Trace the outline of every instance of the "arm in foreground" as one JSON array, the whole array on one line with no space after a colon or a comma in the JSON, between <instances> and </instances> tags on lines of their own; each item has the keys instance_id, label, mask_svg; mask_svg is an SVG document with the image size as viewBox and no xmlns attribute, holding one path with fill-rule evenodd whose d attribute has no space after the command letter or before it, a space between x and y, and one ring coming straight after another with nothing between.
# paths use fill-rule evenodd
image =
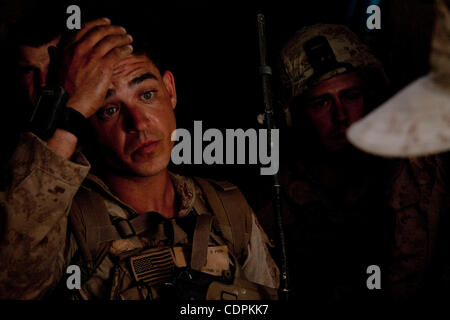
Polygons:
<instances>
[{"instance_id":1,"label":"arm in foreground","mask_svg":"<svg viewBox=\"0 0 450 320\"><path fill-rule=\"evenodd\" d=\"M2 228L0 242L0 299L29 299L40 298L59 281L71 255L70 236L67 232L68 213L70 209L73 198L89 170L89 163L81 156L78 164L65 159L48 148L45 142L30 133L26 133L22 135L20 143L11 159L9 168L10 182L1 192L0 211Z\"/></svg>"}]
</instances>

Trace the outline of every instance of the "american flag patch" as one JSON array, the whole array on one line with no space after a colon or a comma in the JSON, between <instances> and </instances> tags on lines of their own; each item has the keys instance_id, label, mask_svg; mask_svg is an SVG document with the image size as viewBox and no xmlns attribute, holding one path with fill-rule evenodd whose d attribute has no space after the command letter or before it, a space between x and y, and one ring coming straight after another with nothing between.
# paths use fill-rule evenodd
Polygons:
<instances>
[{"instance_id":1,"label":"american flag patch","mask_svg":"<svg viewBox=\"0 0 450 320\"><path fill-rule=\"evenodd\" d=\"M144 254L137 256L131 257L131 268L136 281L138 282L142 282L150 286L156 285L164 282L171 281L174 273L174 260L171 248L153 248L155 249L146 250Z\"/></svg>"}]
</instances>

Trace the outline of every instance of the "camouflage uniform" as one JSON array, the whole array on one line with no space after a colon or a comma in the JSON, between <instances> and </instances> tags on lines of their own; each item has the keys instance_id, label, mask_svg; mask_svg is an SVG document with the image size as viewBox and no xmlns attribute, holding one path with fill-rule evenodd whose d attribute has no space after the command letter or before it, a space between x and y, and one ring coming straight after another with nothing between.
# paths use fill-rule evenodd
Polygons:
<instances>
[{"instance_id":1,"label":"camouflage uniform","mask_svg":"<svg viewBox=\"0 0 450 320\"><path fill-rule=\"evenodd\" d=\"M379 265L383 270L390 251L392 228L390 210L387 204L386 187L387 178L375 169L385 164L380 163L367 166L366 179L356 188L350 184L334 187L323 183L312 173L312 169L298 163L281 172L282 196L282 208L288 245L288 255L293 294L296 299L326 300L330 301L366 298L368 293L365 281L367 279L366 268L371 265ZM272 209L270 205L257 213L262 222L271 220ZM274 234L270 225L262 224L270 237Z\"/></svg>"},{"instance_id":2,"label":"camouflage uniform","mask_svg":"<svg viewBox=\"0 0 450 320\"><path fill-rule=\"evenodd\" d=\"M448 297L448 290L450 286L448 251L448 236L450 204L448 197L449 191L449 178L448 163L446 163L445 156L431 156L402 161L399 166L398 174L394 178L391 190L391 198L389 203L395 213L395 233L393 258L389 273L389 277L393 298L402 300L413 298L444 294Z\"/></svg>"},{"instance_id":3,"label":"camouflage uniform","mask_svg":"<svg viewBox=\"0 0 450 320\"><path fill-rule=\"evenodd\" d=\"M355 193L357 197L350 203L337 202L326 193L327 186L322 186L301 166L283 175L284 205L284 217L287 227L286 231L289 241L292 275L299 296L312 294L333 299L349 297L361 297L369 292L365 286L365 268L372 264L380 265L382 274L382 291L389 299L400 300L450 297L450 260L448 254L450 241L447 231L450 227L450 203L448 195L450 189L449 154L404 160L384 160L386 166L370 180L371 186ZM270 208L266 208L261 214L270 214ZM262 221L268 220L261 217Z\"/></svg>"},{"instance_id":4,"label":"camouflage uniform","mask_svg":"<svg viewBox=\"0 0 450 320\"><path fill-rule=\"evenodd\" d=\"M382 263L382 248L388 253L388 241L381 239L380 234L387 234L383 228L388 228L390 223L384 223L389 220L388 210L383 189L385 181L384 176L379 174L381 166L354 150L341 150L339 155L322 153L320 143L312 133L316 129L307 120L307 115L302 112L302 97L319 83L350 72L357 72L365 87L370 87L366 78L384 87L388 82L382 66L366 45L362 43L352 31L343 25L317 24L302 28L284 45L280 53L281 75L284 92L284 110L287 124L292 131L287 134L286 142L291 148L288 155L289 163L285 163L281 173L282 178L284 217L287 228L288 247L292 285L297 292L296 296L303 298L323 298L331 300L361 297L368 290L365 283L366 269L369 265ZM336 185L319 176L325 176L336 179ZM335 165L334 160L354 166ZM365 107L367 108L368 95L365 91ZM261 214L265 215L270 211L266 207Z\"/></svg>"},{"instance_id":5,"label":"camouflage uniform","mask_svg":"<svg viewBox=\"0 0 450 320\"><path fill-rule=\"evenodd\" d=\"M351 126L347 133L350 142L365 152L384 157L410 158L401 162L392 182L390 205L394 212L395 224L394 248L389 277L393 298L398 299L420 299L449 298L450 286L449 241L448 237L450 204L449 197L450 104L450 0L435 0L435 24L431 43L430 62L431 69L428 74L417 79L396 94L373 112Z\"/></svg>"},{"instance_id":6,"label":"camouflage uniform","mask_svg":"<svg viewBox=\"0 0 450 320\"><path fill-rule=\"evenodd\" d=\"M1 194L2 240L0 246L0 298L25 299L42 298L60 282L68 266L77 252L77 243L72 232L68 231L68 216L74 198L84 180L96 184L110 193L106 186L96 177L89 173L90 166L84 155L77 151L71 161L65 160L49 149L43 141L30 133L22 134L20 143L10 162L10 181ZM109 249L109 253L103 260L90 279L81 286L80 297L84 299L100 298L108 300L110 290L113 266L113 257L136 248L158 246L162 244L182 244L188 242L188 234L178 225L192 210L195 199L199 197L204 202L201 191L192 179L171 173L171 179L175 188L178 210L176 219L160 219L173 226L172 240L164 232L163 225L158 226L161 231L153 238L138 236L114 241ZM252 231L249 242L248 255L242 266L243 271L248 280L274 288L278 287L279 272L268 251L269 242L252 212ZM121 201L112 195L111 199L104 199L110 215L128 218L129 214Z\"/></svg>"}]
</instances>

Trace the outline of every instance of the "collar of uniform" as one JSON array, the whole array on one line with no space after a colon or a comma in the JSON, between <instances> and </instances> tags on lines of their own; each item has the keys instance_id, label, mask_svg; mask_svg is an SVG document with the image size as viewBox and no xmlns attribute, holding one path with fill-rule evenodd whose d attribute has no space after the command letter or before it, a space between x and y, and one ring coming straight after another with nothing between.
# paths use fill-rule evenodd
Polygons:
<instances>
[{"instance_id":1,"label":"collar of uniform","mask_svg":"<svg viewBox=\"0 0 450 320\"><path fill-rule=\"evenodd\" d=\"M178 213L177 211L177 217L183 217L189 214L192 210L194 203L196 199L196 188L194 183L192 179L187 177L183 176L170 172L169 173L170 177L174 186L176 197Z\"/></svg>"},{"instance_id":2,"label":"collar of uniform","mask_svg":"<svg viewBox=\"0 0 450 320\"><path fill-rule=\"evenodd\" d=\"M174 186L176 202L176 207L178 211L176 217L183 217L189 214L192 210L196 197L196 189L193 180L187 177L183 176L170 172L169 173L170 178ZM98 187L106 194L112 199L119 203L122 206L126 207L131 212L135 213L135 210L125 203L120 199L112 193L108 186L98 177L90 173L86 179L93 184Z\"/></svg>"},{"instance_id":3,"label":"collar of uniform","mask_svg":"<svg viewBox=\"0 0 450 320\"><path fill-rule=\"evenodd\" d=\"M84 183L83 182L83 187L87 188L88 189L95 189L96 191L100 191L100 193L119 205L121 207L125 209L130 213L137 215L137 212L130 206L124 202L119 198L115 195L112 192L109 188L100 178L95 175L91 173L89 173Z\"/></svg>"}]
</instances>

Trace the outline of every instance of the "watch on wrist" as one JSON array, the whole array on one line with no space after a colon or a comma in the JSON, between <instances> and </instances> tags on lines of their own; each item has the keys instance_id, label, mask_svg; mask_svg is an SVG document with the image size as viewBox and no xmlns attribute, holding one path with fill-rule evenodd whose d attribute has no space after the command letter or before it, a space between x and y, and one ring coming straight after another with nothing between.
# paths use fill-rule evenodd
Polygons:
<instances>
[{"instance_id":1,"label":"watch on wrist","mask_svg":"<svg viewBox=\"0 0 450 320\"><path fill-rule=\"evenodd\" d=\"M62 87L54 86L47 86L42 88L35 106L29 121L29 130L45 141L51 137L52 137L57 128L59 128L70 132L81 139L86 129L87 120L83 115L74 109L66 106L68 95Z\"/></svg>"}]
</instances>

